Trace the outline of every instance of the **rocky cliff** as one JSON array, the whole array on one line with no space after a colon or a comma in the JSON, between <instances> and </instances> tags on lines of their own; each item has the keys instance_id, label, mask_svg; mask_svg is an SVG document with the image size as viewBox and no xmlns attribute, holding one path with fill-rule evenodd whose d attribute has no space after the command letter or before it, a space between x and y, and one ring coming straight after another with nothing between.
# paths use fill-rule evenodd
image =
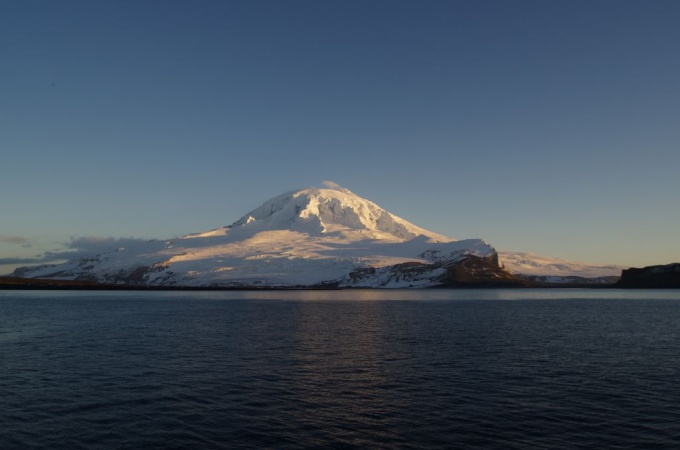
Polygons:
<instances>
[{"instance_id":1,"label":"rocky cliff","mask_svg":"<svg viewBox=\"0 0 680 450\"><path fill-rule=\"evenodd\" d=\"M673 264L651 266L640 268L631 268L623 271L620 281L616 285L616 287L625 288L680 288L680 263L671 263Z\"/></svg>"}]
</instances>

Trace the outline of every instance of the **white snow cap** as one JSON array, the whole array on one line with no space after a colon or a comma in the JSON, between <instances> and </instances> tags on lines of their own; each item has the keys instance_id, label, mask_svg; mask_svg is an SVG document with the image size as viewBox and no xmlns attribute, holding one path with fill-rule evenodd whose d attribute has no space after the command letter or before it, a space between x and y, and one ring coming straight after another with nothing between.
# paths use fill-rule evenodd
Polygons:
<instances>
[{"instance_id":1,"label":"white snow cap","mask_svg":"<svg viewBox=\"0 0 680 450\"><path fill-rule=\"evenodd\" d=\"M362 198L333 182L326 181L321 188L313 187L283 194L270 200L232 224L232 228L245 228L255 231L289 229L317 235L332 232L344 232L361 233L362 239L394 239L404 241L423 235L436 242L450 242L454 239L426 230L390 213L369 200Z\"/></svg>"}]
</instances>

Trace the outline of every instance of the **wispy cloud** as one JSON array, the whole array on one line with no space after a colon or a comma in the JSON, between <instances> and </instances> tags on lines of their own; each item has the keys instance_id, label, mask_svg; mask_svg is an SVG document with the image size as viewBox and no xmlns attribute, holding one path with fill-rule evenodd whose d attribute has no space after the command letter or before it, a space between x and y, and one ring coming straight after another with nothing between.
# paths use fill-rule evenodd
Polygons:
<instances>
[{"instance_id":1,"label":"wispy cloud","mask_svg":"<svg viewBox=\"0 0 680 450\"><path fill-rule=\"evenodd\" d=\"M320 183L326 188L331 189L347 193L351 192L337 183L333 181L327 180Z\"/></svg>"},{"instance_id":2,"label":"wispy cloud","mask_svg":"<svg viewBox=\"0 0 680 450\"><path fill-rule=\"evenodd\" d=\"M75 238L65 244L66 246L65 250L47 252L42 256L46 260L69 260L78 259L96 254L113 251L121 247L133 247L142 243L148 242L148 239L128 238L101 237L99 236L88 236Z\"/></svg>"},{"instance_id":3,"label":"wispy cloud","mask_svg":"<svg viewBox=\"0 0 680 450\"><path fill-rule=\"evenodd\" d=\"M30 240L26 238L21 236L13 235L8 235L0 234L0 243L13 244L21 245L25 246L30 244Z\"/></svg>"},{"instance_id":4,"label":"wispy cloud","mask_svg":"<svg viewBox=\"0 0 680 450\"><path fill-rule=\"evenodd\" d=\"M37 258L28 258L10 257L5 258L0 258L0 265L20 265L27 264L44 263L48 261L41 257Z\"/></svg>"}]
</instances>

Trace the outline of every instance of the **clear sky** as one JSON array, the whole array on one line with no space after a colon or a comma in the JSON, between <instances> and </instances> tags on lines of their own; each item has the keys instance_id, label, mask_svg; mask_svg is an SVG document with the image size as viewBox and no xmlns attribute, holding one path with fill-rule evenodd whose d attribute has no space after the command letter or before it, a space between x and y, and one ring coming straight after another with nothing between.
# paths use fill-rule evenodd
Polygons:
<instances>
[{"instance_id":1,"label":"clear sky","mask_svg":"<svg viewBox=\"0 0 680 450\"><path fill-rule=\"evenodd\" d=\"M481 237L500 250L523 251L586 262L640 266L680 261L680 2L676 0L464 1L142 0L70 1L4 0L0 5L0 273L108 238L166 238L227 225L274 195L332 180L419 226L459 239Z\"/></svg>"}]
</instances>

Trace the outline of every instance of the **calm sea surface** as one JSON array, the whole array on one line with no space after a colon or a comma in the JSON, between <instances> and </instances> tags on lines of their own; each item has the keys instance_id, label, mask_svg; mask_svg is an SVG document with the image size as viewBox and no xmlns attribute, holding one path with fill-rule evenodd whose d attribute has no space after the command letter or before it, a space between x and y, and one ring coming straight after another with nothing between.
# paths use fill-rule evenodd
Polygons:
<instances>
[{"instance_id":1,"label":"calm sea surface","mask_svg":"<svg viewBox=\"0 0 680 450\"><path fill-rule=\"evenodd\" d=\"M0 291L0 448L90 449L253 448L468 448L511 449L611 448L630 449L680 448L680 291L558 290L487 290L188 292L132 292Z\"/></svg>"}]
</instances>

